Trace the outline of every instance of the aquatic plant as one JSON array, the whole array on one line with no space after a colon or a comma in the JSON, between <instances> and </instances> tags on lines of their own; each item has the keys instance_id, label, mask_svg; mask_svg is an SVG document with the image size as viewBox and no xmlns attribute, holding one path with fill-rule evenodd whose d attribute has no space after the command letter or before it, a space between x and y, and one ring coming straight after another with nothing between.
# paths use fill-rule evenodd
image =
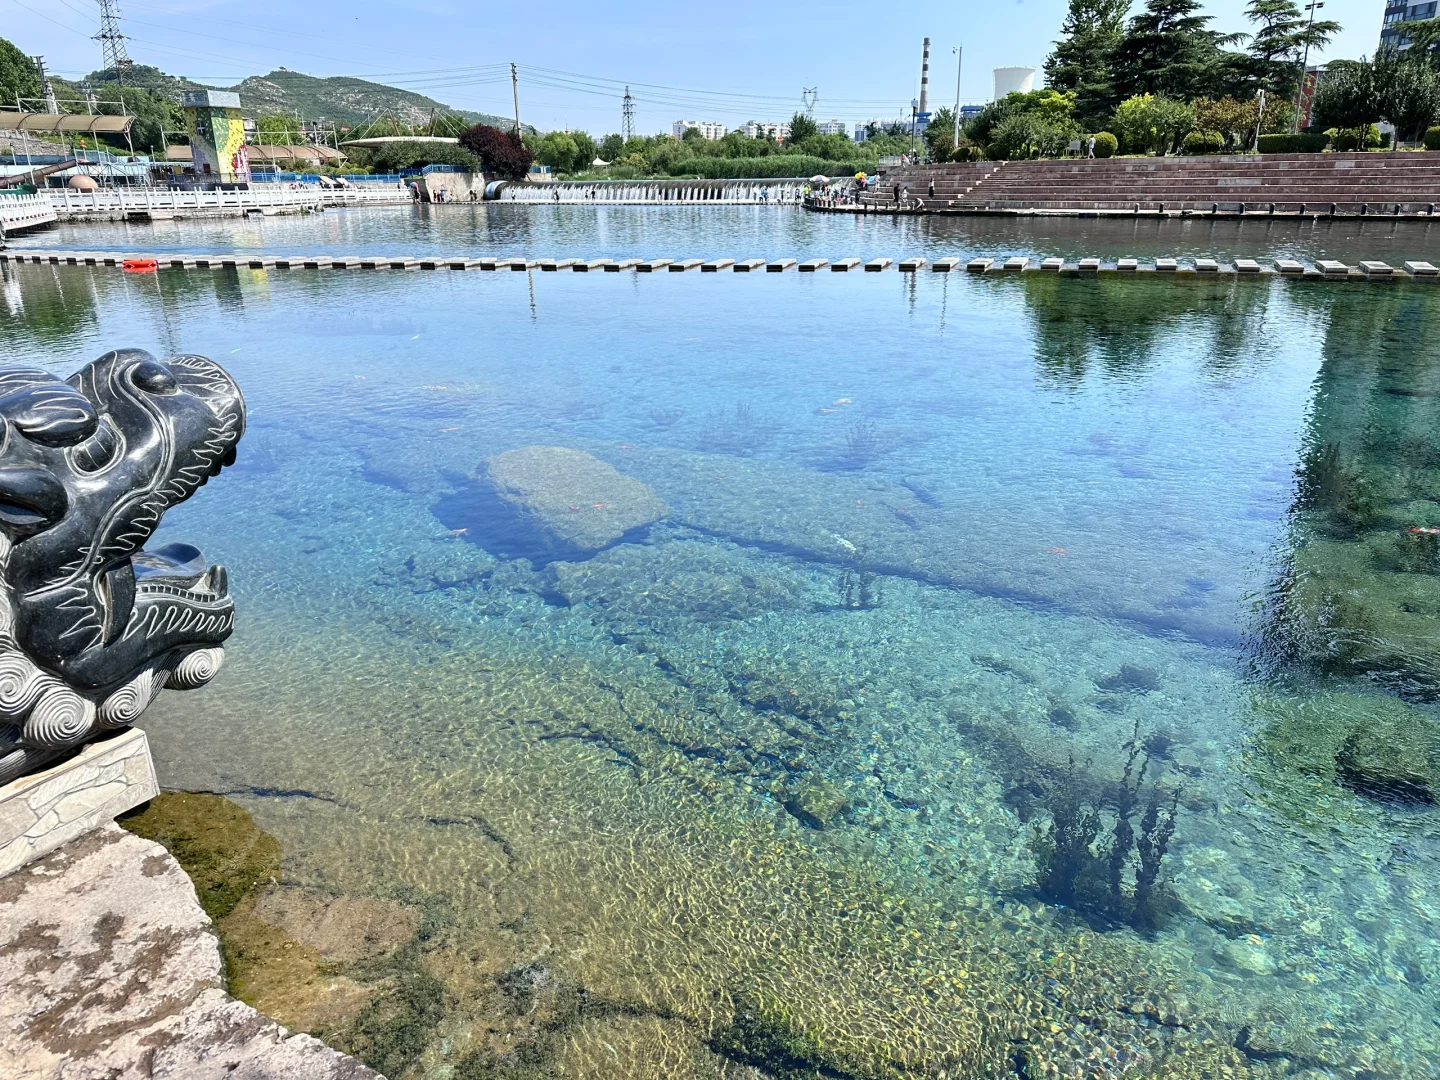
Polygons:
<instances>
[{"instance_id":1,"label":"aquatic plant","mask_svg":"<svg viewBox=\"0 0 1440 1080\"><path fill-rule=\"evenodd\" d=\"M1323 511L1331 531L1342 536L1352 536L1379 523L1384 511L1384 501L1360 472L1346 461L1340 446L1332 441L1312 448L1306 455L1298 471L1297 508Z\"/></svg>"},{"instance_id":2,"label":"aquatic plant","mask_svg":"<svg viewBox=\"0 0 1440 1080\"><path fill-rule=\"evenodd\" d=\"M778 431L778 424L757 413L748 402L737 402L732 412L714 411L707 416L699 442L700 449L710 452L746 456L753 454L773 441Z\"/></svg>"},{"instance_id":3,"label":"aquatic plant","mask_svg":"<svg viewBox=\"0 0 1440 1080\"><path fill-rule=\"evenodd\" d=\"M673 426L685 415L686 411L683 407L660 408L651 410L648 415L650 426L657 429L665 429Z\"/></svg>"},{"instance_id":4,"label":"aquatic plant","mask_svg":"<svg viewBox=\"0 0 1440 1080\"><path fill-rule=\"evenodd\" d=\"M882 598L879 577L865 565L862 551L847 542L845 549L848 557L837 578L837 590L840 607L854 610L868 610L880 607Z\"/></svg>"},{"instance_id":5,"label":"aquatic plant","mask_svg":"<svg viewBox=\"0 0 1440 1080\"><path fill-rule=\"evenodd\" d=\"M831 463L831 468L838 471L858 471L872 464L891 449L889 442L871 421L859 419L847 429L843 445Z\"/></svg>"},{"instance_id":6,"label":"aquatic plant","mask_svg":"<svg viewBox=\"0 0 1440 1080\"><path fill-rule=\"evenodd\" d=\"M1072 762L1067 777L1051 785L1044 798L1048 819L1034 825L1030 845L1037 864L1037 890L1045 901L1071 908L1104 928L1127 926L1149 933L1160 927L1171 905L1163 876L1163 862L1174 832L1179 791L1162 788L1157 778L1147 781L1159 744L1154 738L1141 739L1137 725L1121 780L1088 789Z\"/></svg>"}]
</instances>

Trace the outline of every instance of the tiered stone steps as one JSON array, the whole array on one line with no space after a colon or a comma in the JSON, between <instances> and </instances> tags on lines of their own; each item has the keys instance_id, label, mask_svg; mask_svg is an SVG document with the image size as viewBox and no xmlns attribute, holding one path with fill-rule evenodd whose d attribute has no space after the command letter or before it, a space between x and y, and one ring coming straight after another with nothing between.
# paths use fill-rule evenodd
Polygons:
<instances>
[{"instance_id":1,"label":"tiered stone steps","mask_svg":"<svg viewBox=\"0 0 1440 1080\"><path fill-rule=\"evenodd\" d=\"M1418 152L1382 153L1351 153L1118 159L1063 159L1003 163L949 204L954 210L1013 210L1189 212L1246 212L1433 215L1440 200L1440 153ZM912 190L920 180L905 178Z\"/></svg>"},{"instance_id":2,"label":"tiered stone steps","mask_svg":"<svg viewBox=\"0 0 1440 1080\"><path fill-rule=\"evenodd\" d=\"M978 184L1005 164L1000 162L978 162L911 166L887 171L875 186L859 196L860 204L868 208L893 210L896 205L896 195L901 189L909 188L909 208L930 211L947 209L975 189ZM932 199L927 192L932 179L935 183L935 195Z\"/></svg>"}]
</instances>

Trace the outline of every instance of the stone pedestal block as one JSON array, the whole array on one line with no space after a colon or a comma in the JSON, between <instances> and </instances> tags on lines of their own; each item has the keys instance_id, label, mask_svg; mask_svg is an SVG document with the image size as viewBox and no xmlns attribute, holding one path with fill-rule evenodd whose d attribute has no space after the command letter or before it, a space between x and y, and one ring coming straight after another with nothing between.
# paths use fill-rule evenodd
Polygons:
<instances>
[{"instance_id":1,"label":"stone pedestal block","mask_svg":"<svg viewBox=\"0 0 1440 1080\"><path fill-rule=\"evenodd\" d=\"M119 814L157 796L159 790L145 732L131 728L105 740L86 745L76 756L45 770L18 779L0 787L0 878L115 818Z\"/></svg>"}]
</instances>

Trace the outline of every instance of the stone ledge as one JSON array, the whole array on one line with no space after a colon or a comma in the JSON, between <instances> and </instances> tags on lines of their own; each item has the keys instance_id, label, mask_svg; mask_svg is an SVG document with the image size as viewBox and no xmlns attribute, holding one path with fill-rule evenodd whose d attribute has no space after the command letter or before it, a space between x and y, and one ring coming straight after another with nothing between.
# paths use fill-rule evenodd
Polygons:
<instances>
[{"instance_id":1,"label":"stone ledge","mask_svg":"<svg viewBox=\"0 0 1440 1080\"><path fill-rule=\"evenodd\" d=\"M157 795L159 790L145 732L131 728L102 741L87 744L77 755L59 764L0 786L0 879Z\"/></svg>"},{"instance_id":2,"label":"stone ledge","mask_svg":"<svg viewBox=\"0 0 1440 1080\"><path fill-rule=\"evenodd\" d=\"M107 823L0 881L0 1058L6 1080L91 1080L146 1077L167 1080L381 1080L376 1073L308 1035L295 1034L224 993L220 947L188 877L163 847Z\"/></svg>"}]
</instances>

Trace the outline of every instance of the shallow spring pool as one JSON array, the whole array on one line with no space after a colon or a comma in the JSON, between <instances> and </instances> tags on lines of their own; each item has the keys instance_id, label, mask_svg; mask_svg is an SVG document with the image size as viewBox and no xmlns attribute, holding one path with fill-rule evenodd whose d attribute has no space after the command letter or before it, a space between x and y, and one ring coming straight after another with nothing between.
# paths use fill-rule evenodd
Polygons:
<instances>
[{"instance_id":1,"label":"shallow spring pool","mask_svg":"<svg viewBox=\"0 0 1440 1080\"><path fill-rule=\"evenodd\" d=\"M361 1054L393 1077L1433 1077L1440 1069L1439 639L1440 373L1440 294L1424 283L873 275L631 275L118 271L31 267L5 271L0 337L7 359L68 372L115 345L210 354L240 378L252 416L236 467L166 519L160 540L190 540L227 564L240 615L224 674L205 692L164 697L145 717L165 786L228 793L280 840L287 860L274 911L320 896L371 898L423 912L419 937L384 962L333 964L303 993L277 967L250 987L261 1007ZM538 516L520 520L489 478L520 468Z\"/></svg>"}]
</instances>

